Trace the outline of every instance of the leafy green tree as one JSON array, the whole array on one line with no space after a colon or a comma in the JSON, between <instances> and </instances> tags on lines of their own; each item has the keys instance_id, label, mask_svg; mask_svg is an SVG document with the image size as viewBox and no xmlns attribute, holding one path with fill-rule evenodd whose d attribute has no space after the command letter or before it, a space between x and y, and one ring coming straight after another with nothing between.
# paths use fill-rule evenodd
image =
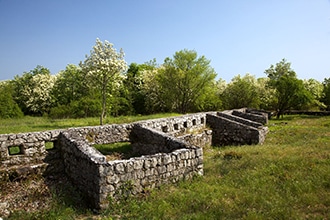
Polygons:
<instances>
[{"instance_id":1,"label":"leafy green tree","mask_svg":"<svg viewBox=\"0 0 330 220\"><path fill-rule=\"evenodd\" d=\"M146 105L146 101L147 97L146 94L146 90L144 90L144 73L147 71L151 71L155 69L157 69L158 65L156 62L156 58L152 60L143 64L132 63L130 64L126 75L126 79L124 81L124 86L126 89L127 100L130 104L130 108L132 113L135 114L147 114Z\"/></svg>"},{"instance_id":2,"label":"leafy green tree","mask_svg":"<svg viewBox=\"0 0 330 220\"><path fill-rule=\"evenodd\" d=\"M222 108L222 102L218 95L219 93L218 87L219 85L219 81L214 81L213 83L206 87L204 91L198 99L197 98L196 105L196 109L193 111L199 111L197 112L204 111L214 111L221 110Z\"/></svg>"},{"instance_id":3,"label":"leafy green tree","mask_svg":"<svg viewBox=\"0 0 330 220\"><path fill-rule=\"evenodd\" d=\"M277 119L287 110L292 109L300 109L304 106L311 101L312 97L311 95L305 88L302 80L297 79L296 74L291 68L291 64L284 59L275 65L277 66L271 65L269 69L265 70L265 72L269 79L268 85L275 90L275 107L277 111Z\"/></svg>"},{"instance_id":4,"label":"leafy green tree","mask_svg":"<svg viewBox=\"0 0 330 220\"><path fill-rule=\"evenodd\" d=\"M227 85L220 97L221 97L223 104L224 108L227 109L234 109L246 107L257 108L259 107L260 100L257 85L257 81L255 77L249 74L246 74L246 75L242 77L239 75L233 78L231 82Z\"/></svg>"},{"instance_id":5,"label":"leafy green tree","mask_svg":"<svg viewBox=\"0 0 330 220\"><path fill-rule=\"evenodd\" d=\"M180 113L184 113L196 110L197 101L203 94L209 86L212 86L216 75L213 69L210 65L210 61L205 58L204 56L198 57L197 52L187 49L176 52L172 58L166 58L163 65L163 69L160 69L161 72L157 75L157 81L161 89L161 96L167 111L175 111Z\"/></svg>"},{"instance_id":6,"label":"leafy green tree","mask_svg":"<svg viewBox=\"0 0 330 220\"><path fill-rule=\"evenodd\" d=\"M53 88L52 93L55 99L56 105L67 105L71 103L72 101L76 101L82 98L83 97L88 96L88 88L86 80L81 68L73 64L68 64L70 65L67 65L65 70L57 74L56 81Z\"/></svg>"},{"instance_id":7,"label":"leafy green tree","mask_svg":"<svg viewBox=\"0 0 330 220\"><path fill-rule=\"evenodd\" d=\"M55 105L51 110L49 116L52 118L71 118L94 117L99 116L101 113L100 94L98 90L88 85L85 74L80 67L72 64L66 65L66 69L57 74L57 78L54 86L52 92L53 96L55 100Z\"/></svg>"},{"instance_id":8,"label":"leafy green tree","mask_svg":"<svg viewBox=\"0 0 330 220\"><path fill-rule=\"evenodd\" d=\"M14 98L17 103L24 113L24 114L41 115L45 113L48 113L53 103L53 100L51 95L51 91L55 81L55 77L51 75L49 69L41 66L37 66L36 68L28 72L26 72L21 76L15 76L13 81L14 89Z\"/></svg>"},{"instance_id":9,"label":"leafy green tree","mask_svg":"<svg viewBox=\"0 0 330 220\"><path fill-rule=\"evenodd\" d=\"M13 91L14 93L13 87L11 81L3 81L5 82L0 82L0 118L19 118L23 116L23 113L13 98Z\"/></svg>"},{"instance_id":10,"label":"leafy green tree","mask_svg":"<svg viewBox=\"0 0 330 220\"><path fill-rule=\"evenodd\" d=\"M102 109L100 117L100 124L103 125L103 119L106 115L107 101L108 96L111 95L111 90L119 87L115 84L119 84L123 79L123 74L127 69L127 65L124 59L124 53L122 49L118 52L116 50L110 42L106 41L103 42L96 38L96 43L91 51L89 56L86 56L85 62L80 64L86 76L91 85L99 90L101 94L102 105Z\"/></svg>"},{"instance_id":11,"label":"leafy green tree","mask_svg":"<svg viewBox=\"0 0 330 220\"><path fill-rule=\"evenodd\" d=\"M325 109L329 111L330 111L330 78L325 78L322 84L323 84L323 90L321 100L326 107Z\"/></svg>"}]
</instances>

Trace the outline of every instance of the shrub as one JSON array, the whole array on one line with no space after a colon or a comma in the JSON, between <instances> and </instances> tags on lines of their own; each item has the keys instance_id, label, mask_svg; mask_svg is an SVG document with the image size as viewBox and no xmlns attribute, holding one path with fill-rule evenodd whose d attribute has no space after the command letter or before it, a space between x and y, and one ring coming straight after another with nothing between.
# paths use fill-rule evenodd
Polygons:
<instances>
[{"instance_id":1,"label":"shrub","mask_svg":"<svg viewBox=\"0 0 330 220\"><path fill-rule=\"evenodd\" d=\"M17 104L14 100L12 96L12 88L10 84L8 83L4 83L0 84L0 118L18 118L23 117L23 113Z\"/></svg>"},{"instance_id":2,"label":"shrub","mask_svg":"<svg viewBox=\"0 0 330 220\"><path fill-rule=\"evenodd\" d=\"M51 109L49 116L49 117L54 118L75 118L94 117L99 116L101 111L101 104L99 100L90 98L89 97L85 97L76 101L72 101L69 105L60 105Z\"/></svg>"}]
</instances>

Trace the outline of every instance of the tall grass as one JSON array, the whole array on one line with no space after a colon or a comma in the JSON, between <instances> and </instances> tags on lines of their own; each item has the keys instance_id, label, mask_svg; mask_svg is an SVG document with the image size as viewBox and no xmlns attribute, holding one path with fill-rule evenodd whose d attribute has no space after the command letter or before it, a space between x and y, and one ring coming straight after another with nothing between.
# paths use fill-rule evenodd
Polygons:
<instances>
[{"instance_id":1,"label":"tall grass","mask_svg":"<svg viewBox=\"0 0 330 220\"><path fill-rule=\"evenodd\" d=\"M159 189L150 190L141 195L123 200L118 203L112 202L108 209L94 217L88 210L83 215L67 203L65 207L70 207L70 212L66 213L66 218L70 219L82 217L90 218L97 217L103 219L330 219L330 117L296 116L286 116L281 120L270 120L268 124L270 131L263 145L243 146L231 146L222 148L212 147L204 147L204 176L164 186ZM63 214L60 209L57 214L60 218ZM49 210L41 213L53 212ZM63 212L67 211L64 207Z\"/></svg>"}]
</instances>

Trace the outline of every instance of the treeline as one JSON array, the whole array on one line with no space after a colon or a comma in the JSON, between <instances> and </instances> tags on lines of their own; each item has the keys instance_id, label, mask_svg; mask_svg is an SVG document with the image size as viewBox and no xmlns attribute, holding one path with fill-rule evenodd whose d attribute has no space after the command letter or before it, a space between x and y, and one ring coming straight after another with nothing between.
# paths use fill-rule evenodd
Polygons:
<instances>
[{"instance_id":1,"label":"treeline","mask_svg":"<svg viewBox=\"0 0 330 220\"><path fill-rule=\"evenodd\" d=\"M210 65L210 60L203 56L198 56L197 52L192 50L182 50L175 53L172 58L166 58L162 64L157 64L156 59L142 64L132 63L128 66L124 59L124 54L121 49L118 53L111 43L97 39L95 45L85 60L78 65L68 64L64 70L52 76L49 70L41 65L32 70L16 76L11 80L0 82L0 118L17 118L25 115L46 116L53 118L76 118L100 116L100 125L106 115L116 116L123 115L148 114L166 112L175 112L182 113L220 110L247 107L276 111L279 117L286 110L330 110L330 77L319 83L316 79L303 80L298 79L289 62L284 59L267 69L264 78L258 78L249 74L236 76L228 83L221 79L216 80L217 75Z\"/></svg>"}]
</instances>

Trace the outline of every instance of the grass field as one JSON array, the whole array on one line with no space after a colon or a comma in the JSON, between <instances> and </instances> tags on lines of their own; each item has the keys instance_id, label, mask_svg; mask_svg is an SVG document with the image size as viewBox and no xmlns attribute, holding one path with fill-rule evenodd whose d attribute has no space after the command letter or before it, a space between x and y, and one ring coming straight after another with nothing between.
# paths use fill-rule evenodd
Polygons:
<instances>
[{"instance_id":1,"label":"grass field","mask_svg":"<svg viewBox=\"0 0 330 220\"><path fill-rule=\"evenodd\" d=\"M137 197L130 197L117 203L113 202L108 209L95 215L89 210L82 208L79 203L81 197L74 189L70 189L70 194L62 193L52 195L52 202L49 208L32 213L16 212L11 215L12 219L72 219L224 219L330 219L330 117L302 116L294 116L290 115L280 120L270 120L268 124L270 131L263 145L245 146L236 147L230 146L224 148L204 147L204 176L195 178L189 181L182 181L177 184L163 186L159 189L151 190Z\"/></svg>"},{"instance_id":2,"label":"grass field","mask_svg":"<svg viewBox=\"0 0 330 220\"><path fill-rule=\"evenodd\" d=\"M99 125L99 118L93 118L71 119L53 119L45 117L36 117L26 116L21 119L0 119L0 134L16 133L23 132L45 131L46 130L61 129L73 127L92 126ZM179 114L171 113L164 114L157 114L145 116L131 116L109 117L104 118L104 124L109 124L128 123L141 120L160 118L173 116L177 116Z\"/></svg>"}]
</instances>

